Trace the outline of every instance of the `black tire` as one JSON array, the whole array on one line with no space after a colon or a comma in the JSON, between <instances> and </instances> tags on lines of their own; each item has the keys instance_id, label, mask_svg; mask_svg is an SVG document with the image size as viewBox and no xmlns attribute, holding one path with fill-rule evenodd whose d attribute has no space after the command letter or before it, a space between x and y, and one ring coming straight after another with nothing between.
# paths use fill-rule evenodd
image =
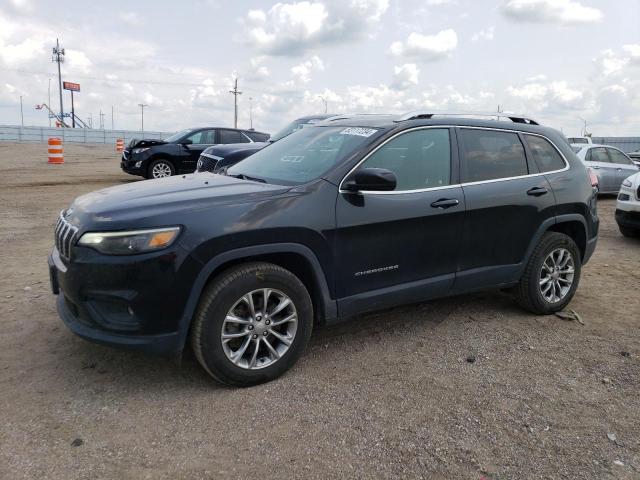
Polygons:
<instances>
[{"instance_id":1,"label":"black tire","mask_svg":"<svg viewBox=\"0 0 640 480\"><path fill-rule=\"evenodd\" d=\"M310 338L313 326L313 307L309 293L302 282L288 270L273 264L261 262L252 262L233 267L223 272L209 283L202 294L190 335L191 345L196 357L205 370L215 379L224 384L242 387L255 385L275 379L289 369L300 357ZM226 315L240 297L252 291L265 288L276 289L287 295L294 305L297 315L297 329L288 350L278 359L264 367L252 370L238 366L229 359L223 348L221 336Z\"/></svg>"},{"instance_id":2,"label":"black tire","mask_svg":"<svg viewBox=\"0 0 640 480\"><path fill-rule=\"evenodd\" d=\"M627 227L624 227L619 225L619 229L622 235L629 238L636 238L640 236L640 230L635 229Z\"/></svg>"},{"instance_id":3,"label":"black tire","mask_svg":"<svg viewBox=\"0 0 640 480\"><path fill-rule=\"evenodd\" d=\"M551 314L564 309L572 299L579 284L581 269L581 253L572 238L564 234L556 232L546 232L531 255L520 281L514 290L517 301L525 309L536 314ZM571 254L574 264L573 280L570 289L562 299L553 303L546 300L541 292L540 281L543 264L551 252L559 248L564 248Z\"/></svg>"},{"instance_id":4,"label":"black tire","mask_svg":"<svg viewBox=\"0 0 640 480\"><path fill-rule=\"evenodd\" d=\"M174 165L170 161L163 159L159 159L150 163L146 175L146 179L164 178L163 177L154 175L154 169L157 169L159 167L165 167L163 168L168 174L163 176L166 177L175 175L175 169Z\"/></svg>"}]
</instances>

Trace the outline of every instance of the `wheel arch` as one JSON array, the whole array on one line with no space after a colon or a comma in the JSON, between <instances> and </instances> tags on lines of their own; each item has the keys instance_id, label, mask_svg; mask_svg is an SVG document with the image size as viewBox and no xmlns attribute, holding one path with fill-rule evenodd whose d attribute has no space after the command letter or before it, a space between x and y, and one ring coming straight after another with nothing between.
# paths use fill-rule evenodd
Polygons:
<instances>
[{"instance_id":1,"label":"wheel arch","mask_svg":"<svg viewBox=\"0 0 640 480\"><path fill-rule=\"evenodd\" d=\"M171 155L164 152L159 152L150 157L147 162L146 171L147 176L149 175L152 164L158 160L162 160L166 161L171 164L173 168L175 173L177 174L177 169L176 164L172 158Z\"/></svg>"},{"instance_id":2,"label":"wheel arch","mask_svg":"<svg viewBox=\"0 0 640 480\"><path fill-rule=\"evenodd\" d=\"M222 272L232 267L243 263L261 261L275 264L290 271L300 279L308 290L313 302L315 322L330 321L337 317L337 304L331 297L326 276L316 256L311 249L302 244L290 243L279 243L262 245L231 250L216 256L204 264L193 285L180 324L180 335L182 349L184 347L199 300L206 286L210 282Z\"/></svg>"}]
</instances>

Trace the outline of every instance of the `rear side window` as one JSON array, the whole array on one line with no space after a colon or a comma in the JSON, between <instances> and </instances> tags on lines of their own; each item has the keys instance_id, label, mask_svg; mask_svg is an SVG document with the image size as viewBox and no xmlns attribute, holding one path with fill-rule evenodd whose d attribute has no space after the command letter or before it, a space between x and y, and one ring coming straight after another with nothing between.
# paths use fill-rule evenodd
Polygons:
<instances>
[{"instance_id":1,"label":"rear side window","mask_svg":"<svg viewBox=\"0 0 640 480\"><path fill-rule=\"evenodd\" d=\"M360 168L383 168L391 171L396 175L397 183L395 191L415 190L450 185L451 160L449 133L448 129L423 129L404 133L386 143L376 151L362 164Z\"/></svg>"},{"instance_id":2,"label":"rear side window","mask_svg":"<svg viewBox=\"0 0 640 480\"><path fill-rule=\"evenodd\" d=\"M248 143L249 141L241 132L233 130L229 130L221 129L219 132L219 143L223 144L244 143Z\"/></svg>"},{"instance_id":3,"label":"rear side window","mask_svg":"<svg viewBox=\"0 0 640 480\"><path fill-rule=\"evenodd\" d=\"M464 153L463 170L463 182L472 182L504 178L515 177L528 174L528 168L524 148L516 133L477 129L464 129L460 130Z\"/></svg>"},{"instance_id":4,"label":"rear side window","mask_svg":"<svg viewBox=\"0 0 640 480\"><path fill-rule=\"evenodd\" d=\"M269 139L269 135L267 134L256 132L246 131L245 134L255 142L265 142Z\"/></svg>"},{"instance_id":5,"label":"rear side window","mask_svg":"<svg viewBox=\"0 0 640 480\"><path fill-rule=\"evenodd\" d=\"M541 137L532 135L524 135L524 137L540 172L548 172L563 169L565 165L564 161L556 149L545 139Z\"/></svg>"}]
</instances>

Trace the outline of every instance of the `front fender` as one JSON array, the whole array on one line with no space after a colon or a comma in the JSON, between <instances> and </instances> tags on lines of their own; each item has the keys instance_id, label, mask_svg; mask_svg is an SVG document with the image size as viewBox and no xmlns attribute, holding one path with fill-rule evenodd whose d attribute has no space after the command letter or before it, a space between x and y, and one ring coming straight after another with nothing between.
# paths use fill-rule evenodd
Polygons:
<instances>
[{"instance_id":1,"label":"front fender","mask_svg":"<svg viewBox=\"0 0 640 480\"><path fill-rule=\"evenodd\" d=\"M316 283L319 287L319 292L325 314L325 320L330 321L337 317L337 302L331 298L326 277L318 259L314 252L304 245L295 243L274 243L240 248L226 251L217 255L204 264L194 282L185 307L179 326L180 344L183 350L186 341L192 319L203 291L212 274L222 265L235 260L269 254L292 253L303 256L310 264Z\"/></svg>"}]
</instances>

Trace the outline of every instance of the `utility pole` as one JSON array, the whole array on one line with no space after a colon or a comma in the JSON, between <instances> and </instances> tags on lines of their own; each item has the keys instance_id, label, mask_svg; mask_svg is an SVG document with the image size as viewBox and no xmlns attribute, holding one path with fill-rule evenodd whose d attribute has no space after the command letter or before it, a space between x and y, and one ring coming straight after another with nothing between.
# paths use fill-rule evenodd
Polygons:
<instances>
[{"instance_id":1,"label":"utility pole","mask_svg":"<svg viewBox=\"0 0 640 480\"><path fill-rule=\"evenodd\" d=\"M114 130L114 108L112 104L111 111L111 123L112 129L110 130Z\"/></svg>"},{"instance_id":2,"label":"utility pole","mask_svg":"<svg viewBox=\"0 0 640 480\"><path fill-rule=\"evenodd\" d=\"M250 129L253 130L252 115L252 97L249 97L250 105Z\"/></svg>"},{"instance_id":3,"label":"utility pole","mask_svg":"<svg viewBox=\"0 0 640 480\"><path fill-rule=\"evenodd\" d=\"M21 121L21 125L24 127L23 107L23 103L22 99L23 99L22 95L20 95L20 105Z\"/></svg>"},{"instance_id":4,"label":"utility pole","mask_svg":"<svg viewBox=\"0 0 640 480\"><path fill-rule=\"evenodd\" d=\"M105 114L103 113L101 109L100 110L99 114L100 118L100 129L103 129L104 131L104 118Z\"/></svg>"},{"instance_id":5,"label":"utility pole","mask_svg":"<svg viewBox=\"0 0 640 480\"><path fill-rule=\"evenodd\" d=\"M52 61L57 63L58 72L59 88L60 112L60 121L64 126L64 120L63 101L62 90L61 69L61 65L64 61L65 50L60 48L58 39L56 39L56 47L53 47L52 52Z\"/></svg>"},{"instance_id":6,"label":"utility pole","mask_svg":"<svg viewBox=\"0 0 640 480\"><path fill-rule=\"evenodd\" d=\"M150 106L146 104L141 103L137 105L141 107L141 129L143 135L144 133L144 108L148 106Z\"/></svg>"},{"instance_id":7,"label":"utility pole","mask_svg":"<svg viewBox=\"0 0 640 480\"><path fill-rule=\"evenodd\" d=\"M237 128L238 111L237 102L237 97L243 93L239 91L238 90L238 79L236 76L234 84L234 89L228 92L234 95L234 128Z\"/></svg>"},{"instance_id":8,"label":"utility pole","mask_svg":"<svg viewBox=\"0 0 640 480\"><path fill-rule=\"evenodd\" d=\"M320 98L324 104L324 112L326 115L327 111L327 107L328 103L325 97L320 95L318 95L318 98Z\"/></svg>"},{"instance_id":9,"label":"utility pole","mask_svg":"<svg viewBox=\"0 0 640 480\"><path fill-rule=\"evenodd\" d=\"M89 125L91 129L92 127L92 113L89 113L88 115Z\"/></svg>"},{"instance_id":10,"label":"utility pole","mask_svg":"<svg viewBox=\"0 0 640 480\"><path fill-rule=\"evenodd\" d=\"M48 107L51 108L51 78L49 78L48 87ZM49 127L51 127L51 116L49 111Z\"/></svg>"}]
</instances>

